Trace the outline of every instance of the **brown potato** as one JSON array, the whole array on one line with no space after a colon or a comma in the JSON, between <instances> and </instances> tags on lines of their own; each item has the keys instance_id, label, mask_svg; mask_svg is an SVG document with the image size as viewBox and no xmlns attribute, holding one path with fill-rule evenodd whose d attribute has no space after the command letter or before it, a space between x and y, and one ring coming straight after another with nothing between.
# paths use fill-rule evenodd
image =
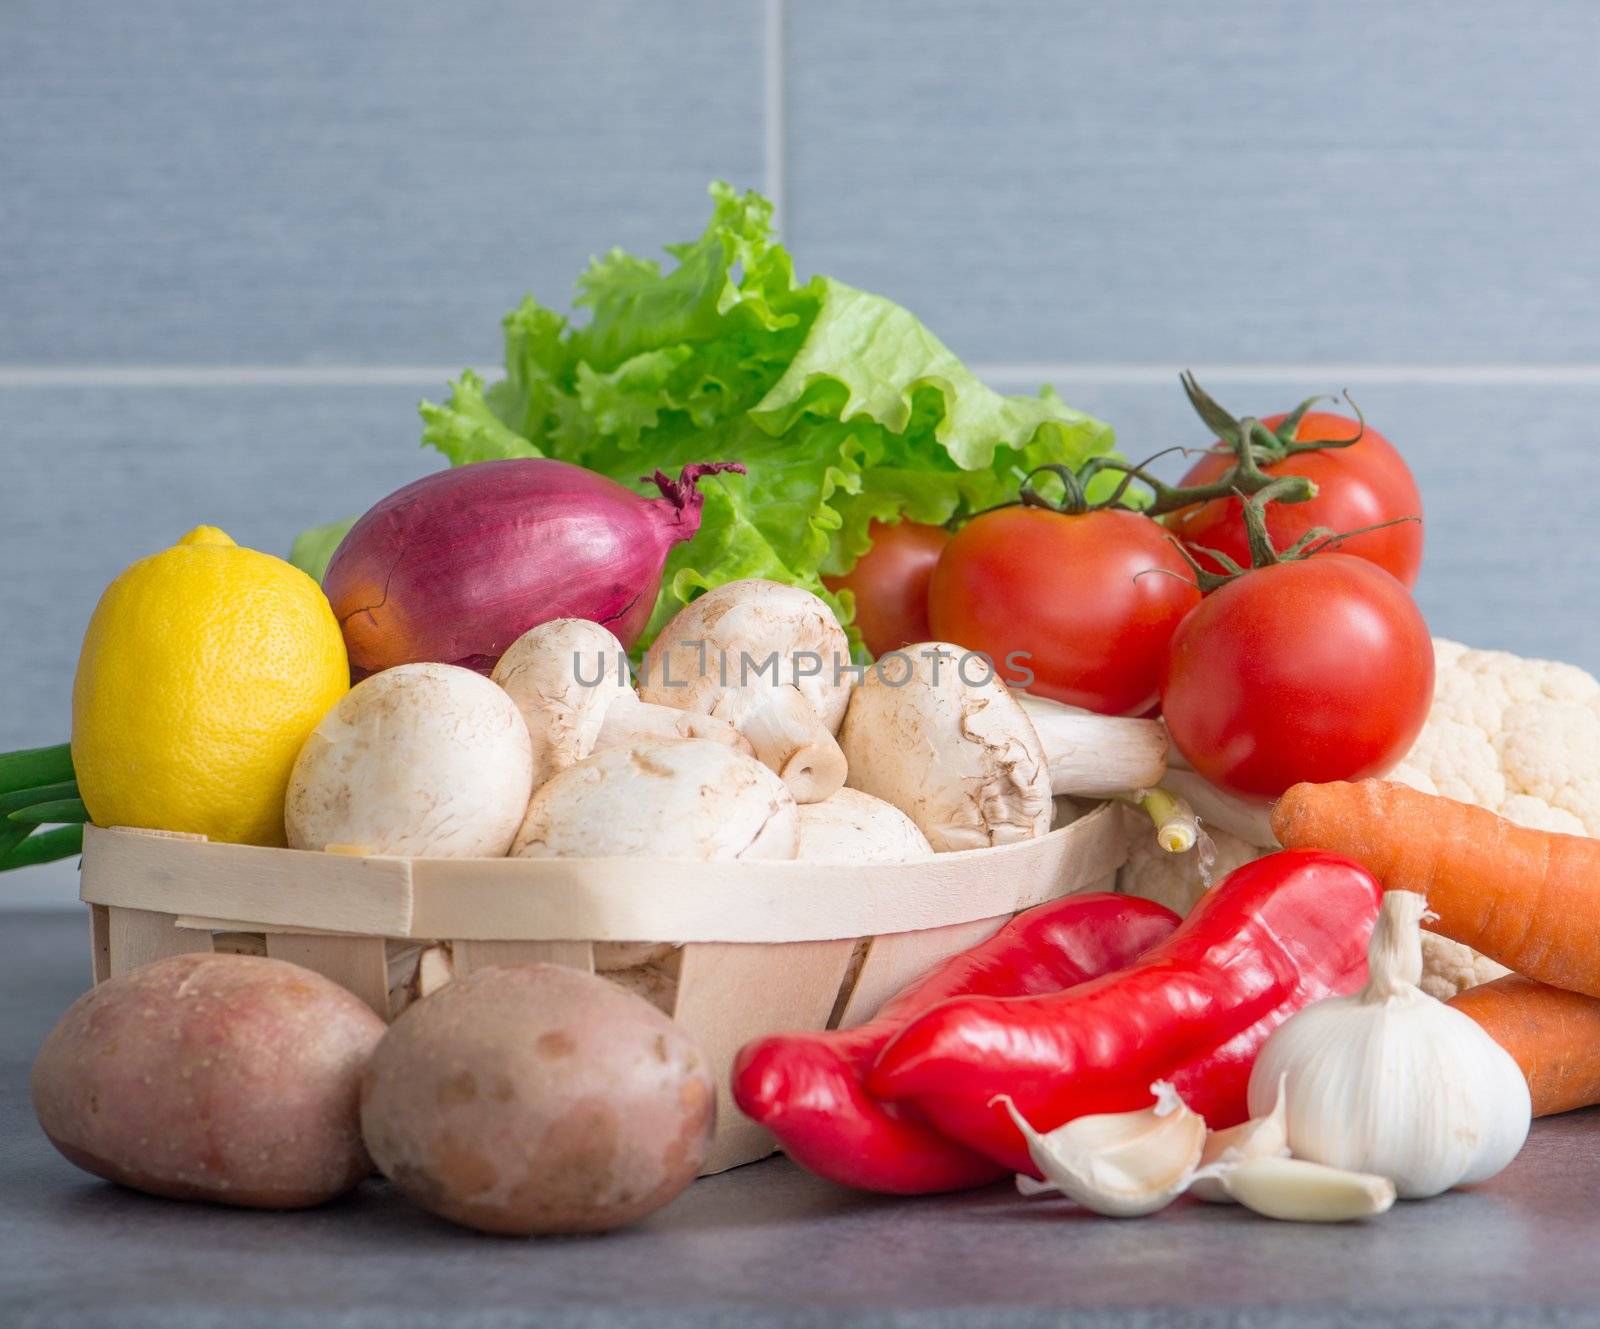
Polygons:
<instances>
[{"instance_id":1,"label":"brown potato","mask_svg":"<svg viewBox=\"0 0 1600 1329\"><path fill-rule=\"evenodd\" d=\"M377 1167L422 1207L460 1224L497 1234L547 1234L604 1231L633 1221L668 1203L694 1179L705 1156L714 1123L715 1086L705 1057L685 1031L645 1001L600 978L569 968L540 964L477 970L406 1010L383 1039L363 1078L361 1114L364 1136Z\"/></svg>"},{"instance_id":2,"label":"brown potato","mask_svg":"<svg viewBox=\"0 0 1600 1329\"><path fill-rule=\"evenodd\" d=\"M37 1119L54 1146L76 1167L156 1196L265 1208L292 1208L319 1204L352 1188L372 1171L359 1134L359 1076L386 1026L361 1000L323 976L283 961L240 955L189 954L158 961L102 983L77 1000L50 1032L34 1064L30 1086Z\"/></svg>"}]
</instances>

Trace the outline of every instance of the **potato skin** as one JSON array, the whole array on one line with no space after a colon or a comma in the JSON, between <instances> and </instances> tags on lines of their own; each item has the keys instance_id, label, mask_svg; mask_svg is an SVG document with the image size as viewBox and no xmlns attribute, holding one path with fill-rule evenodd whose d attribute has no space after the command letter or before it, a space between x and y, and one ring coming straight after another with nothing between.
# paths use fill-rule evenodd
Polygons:
<instances>
[{"instance_id":1,"label":"potato skin","mask_svg":"<svg viewBox=\"0 0 1600 1329\"><path fill-rule=\"evenodd\" d=\"M411 1007L391 1026L362 1077L361 1116L366 1143L378 1168L422 1207L456 1223L491 1233L524 1235L597 1232L627 1224L668 1203L696 1177L714 1126L715 1088L706 1058L685 1031L648 1003L604 980L570 968L536 964L478 969Z\"/></svg>"},{"instance_id":2,"label":"potato skin","mask_svg":"<svg viewBox=\"0 0 1600 1329\"><path fill-rule=\"evenodd\" d=\"M103 1178L155 1195L257 1208L295 1208L317 1205L351 1189L372 1171L358 1132L360 1073L384 1032L384 1022L354 995L317 973L282 961L243 955L190 954L159 961L103 982L76 1000L48 1035L32 1067L31 1092L38 1121L55 1147L73 1164Z\"/></svg>"}]
</instances>

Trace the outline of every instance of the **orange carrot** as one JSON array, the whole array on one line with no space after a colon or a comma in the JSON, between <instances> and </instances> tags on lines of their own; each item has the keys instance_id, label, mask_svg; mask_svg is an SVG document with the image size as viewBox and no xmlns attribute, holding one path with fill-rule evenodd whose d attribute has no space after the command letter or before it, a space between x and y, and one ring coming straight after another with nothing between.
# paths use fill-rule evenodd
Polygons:
<instances>
[{"instance_id":1,"label":"orange carrot","mask_svg":"<svg viewBox=\"0 0 1600 1329\"><path fill-rule=\"evenodd\" d=\"M1449 1004L1473 1019L1514 1057L1528 1082L1535 1116L1544 1116L1600 1103L1600 999L1556 988L1515 974L1460 992Z\"/></svg>"},{"instance_id":2,"label":"orange carrot","mask_svg":"<svg viewBox=\"0 0 1600 1329\"><path fill-rule=\"evenodd\" d=\"M1566 989L1600 997L1600 839L1525 829L1482 809L1379 780L1353 783L1299 784L1290 789L1273 809L1273 830L1284 847L1315 847L1346 855L1365 865L1387 889L1405 889L1425 895L1437 919L1429 925L1434 931L1476 949L1521 974Z\"/></svg>"}]
</instances>

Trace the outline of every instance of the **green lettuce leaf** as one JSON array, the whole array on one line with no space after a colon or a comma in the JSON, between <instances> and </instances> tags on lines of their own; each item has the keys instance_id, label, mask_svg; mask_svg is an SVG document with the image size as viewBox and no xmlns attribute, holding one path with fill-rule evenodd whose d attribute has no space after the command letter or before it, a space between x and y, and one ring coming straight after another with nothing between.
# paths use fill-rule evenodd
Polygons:
<instances>
[{"instance_id":1,"label":"green lettuce leaf","mask_svg":"<svg viewBox=\"0 0 1600 1329\"><path fill-rule=\"evenodd\" d=\"M335 551L359 518L352 516L301 532L293 541L288 560L291 564L305 572L320 583Z\"/></svg>"},{"instance_id":2,"label":"green lettuce leaf","mask_svg":"<svg viewBox=\"0 0 1600 1329\"><path fill-rule=\"evenodd\" d=\"M640 476L698 461L740 461L748 472L707 478L701 532L669 557L659 600L644 645L672 613L703 590L740 577L771 577L821 593L847 621L853 606L825 591L821 577L846 572L866 548L872 521L941 523L1012 499L1021 475L1046 462L1077 464L1114 446L1110 427L1065 405L1048 387L1037 396L1005 396L983 385L913 314L890 301L822 276L801 284L771 229L771 204L717 182L710 222L697 241L668 247L672 268L616 250L593 262L578 282L575 320L527 299L504 319L505 375L493 384L466 370L443 403L422 402L423 440L457 465L503 457L548 456L586 466L649 494ZM331 527L297 541L311 563Z\"/></svg>"}]
</instances>

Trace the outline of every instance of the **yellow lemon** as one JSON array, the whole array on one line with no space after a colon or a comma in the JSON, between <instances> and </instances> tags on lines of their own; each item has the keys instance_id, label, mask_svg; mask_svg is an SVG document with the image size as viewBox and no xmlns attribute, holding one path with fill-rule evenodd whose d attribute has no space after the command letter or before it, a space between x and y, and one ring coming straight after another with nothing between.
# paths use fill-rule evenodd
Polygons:
<instances>
[{"instance_id":1,"label":"yellow lemon","mask_svg":"<svg viewBox=\"0 0 1600 1329\"><path fill-rule=\"evenodd\" d=\"M238 546L217 528L200 526L172 547L129 566L106 589L88 625L74 684L71 750L80 792L94 823L199 833L220 841L268 845L284 844L283 806L291 768L305 737L349 687L347 655L339 625L321 589L310 577L278 558Z\"/></svg>"}]
</instances>

